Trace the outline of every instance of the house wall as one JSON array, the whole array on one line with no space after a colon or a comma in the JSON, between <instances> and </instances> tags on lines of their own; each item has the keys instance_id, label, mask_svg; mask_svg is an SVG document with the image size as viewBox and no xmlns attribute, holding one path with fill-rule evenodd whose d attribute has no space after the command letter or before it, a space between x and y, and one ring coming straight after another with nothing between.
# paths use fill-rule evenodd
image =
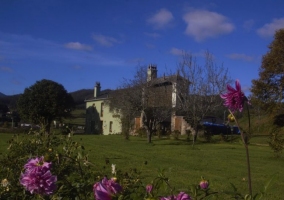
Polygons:
<instances>
[{"instance_id":1,"label":"house wall","mask_svg":"<svg viewBox=\"0 0 284 200\"><path fill-rule=\"evenodd\" d=\"M103 99L101 100L97 100L86 102L86 109L91 108L89 107L94 107L97 113L97 116L94 121L95 125L95 130L94 134L98 133L99 134L107 135L112 134L118 134L122 132L122 129L120 121L120 114L117 112L110 112L109 106L105 103ZM102 102L103 104L103 110L102 107Z\"/></svg>"},{"instance_id":2,"label":"house wall","mask_svg":"<svg viewBox=\"0 0 284 200\"><path fill-rule=\"evenodd\" d=\"M171 121L171 131L175 131L176 130L180 131L181 135L185 135L187 130L190 130L192 134L193 129L191 127L186 121L184 118L184 116L172 116Z\"/></svg>"},{"instance_id":3,"label":"house wall","mask_svg":"<svg viewBox=\"0 0 284 200\"><path fill-rule=\"evenodd\" d=\"M155 107L162 107L160 106L170 107L172 103L172 85L162 85L160 86L152 87L147 89L145 100L147 101L148 105L148 106Z\"/></svg>"}]
</instances>

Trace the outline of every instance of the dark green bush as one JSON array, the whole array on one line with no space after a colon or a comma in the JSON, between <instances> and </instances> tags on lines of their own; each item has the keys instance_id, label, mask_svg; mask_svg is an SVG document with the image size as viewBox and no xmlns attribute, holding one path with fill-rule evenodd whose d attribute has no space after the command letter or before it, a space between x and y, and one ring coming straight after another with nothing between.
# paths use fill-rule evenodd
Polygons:
<instances>
[{"instance_id":1,"label":"dark green bush","mask_svg":"<svg viewBox=\"0 0 284 200\"><path fill-rule=\"evenodd\" d=\"M280 157L280 156L282 152L284 147L284 143L283 134L282 135L279 128L274 128L272 132L271 132L269 137L270 141L268 143L272 150L273 150L274 154L276 157Z\"/></svg>"},{"instance_id":2,"label":"dark green bush","mask_svg":"<svg viewBox=\"0 0 284 200\"><path fill-rule=\"evenodd\" d=\"M178 140L181 134L179 130L174 130L171 134L171 136L174 138L172 139Z\"/></svg>"},{"instance_id":3,"label":"dark green bush","mask_svg":"<svg viewBox=\"0 0 284 200\"><path fill-rule=\"evenodd\" d=\"M137 131L138 135L141 137L147 137L147 132L145 128L139 128Z\"/></svg>"}]
</instances>

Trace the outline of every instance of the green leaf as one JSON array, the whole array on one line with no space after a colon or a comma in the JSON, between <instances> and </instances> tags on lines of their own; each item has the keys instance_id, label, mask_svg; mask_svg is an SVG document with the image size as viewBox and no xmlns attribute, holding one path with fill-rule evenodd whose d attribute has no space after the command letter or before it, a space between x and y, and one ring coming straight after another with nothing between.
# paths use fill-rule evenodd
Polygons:
<instances>
[{"instance_id":1,"label":"green leaf","mask_svg":"<svg viewBox=\"0 0 284 200\"><path fill-rule=\"evenodd\" d=\"M275 180L277 174L278 176L278 173L277 173L275 173L268 181L265 185L264 188L263 193L265 193L270 186L273 181Z\"/></svg>"},{"instance_id":2,"label":"green leaf","mask_svg":"<svg viewBox=\"0 0 284 200\"><path fill-rule=\"evenodd\" d=\"M77 159L82 159L82 154L79 152L78 151Z\"/></svg>"},{"instance_id":3,"label":"green leaf","mask_svg":"<svg viewBox=\"0 0 284 200\"><path fill-rule=\"evenodd\" d=\"M252 196L250 194L246 194L244 198L246 200L252 200Z\"/></svg>"},{"instance_id":4,"label":"green leaf","mask_svg":"<svg viewBox=\"0 0 284 200\"><path fill-rule=\"evenodd\" d=\"M263 197L263 193L258 193L254 195L253 198L254 200L261 199Z\"/></svg>"}]
</instances>

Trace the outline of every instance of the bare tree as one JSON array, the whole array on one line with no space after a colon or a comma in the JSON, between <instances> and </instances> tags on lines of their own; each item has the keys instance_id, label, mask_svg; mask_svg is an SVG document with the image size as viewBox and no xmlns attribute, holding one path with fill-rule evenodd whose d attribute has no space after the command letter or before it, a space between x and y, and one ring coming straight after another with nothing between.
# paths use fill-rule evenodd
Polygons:
<instances>
[{"instance_id":1,"label":"bare tree","mask_svg":"<svg viewBox=\"0 0 284 200\"><path fill-rule=\"evenodd\" d=\"M133 79L125 79L122 84L120 88L113 93L110 99L110 107L114 109L119 109L127 123L127 119L131 120L140 115L142 127L146 129L148 141L151 144L152 136L158 125L165 120L169 120L173 109L172 106L172 97L171 99L172 90L171 81L167 75L167 77L157 78L157 70L155 66L145 67L141 66L137 68L137 69Z\"/></svg>"},{"instance_id":2,"label":"bare tree","mask_svg":"<svg viewBox=\"0 0 284 200\"><path fill-rule=\"evenodd\" d=\"M184 53L182 61L178 64L178 70L181 77L185 80L190 80L189 89L184 92L179 94L180 107L179 108L181 113L185 116L187 120L194 130L193 136L193 145L196 140L199 128L200 122L206 115L213 114L221 107L223 103L219 95L224 90L226 86L231 80L228 75L228 70L221 65L221 66L216 65L214 61L213 56L209 52L205 52L205 62L204 66L198 64L196 58L191 55L193 54Z\"/></svg>"}]
</instances>

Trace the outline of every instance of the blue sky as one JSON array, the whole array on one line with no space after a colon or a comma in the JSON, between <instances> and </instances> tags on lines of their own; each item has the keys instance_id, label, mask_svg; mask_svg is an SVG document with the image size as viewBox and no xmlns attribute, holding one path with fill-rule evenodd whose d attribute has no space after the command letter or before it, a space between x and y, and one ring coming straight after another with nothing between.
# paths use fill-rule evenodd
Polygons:
<instances>
[{"instance_id":1,"label":"blue sky","mask_svg":"<svg viewBox=\"0 0 284 200\"><path fill-rule=\"evenodd\" d=\"M120 85L124 78L132 78L137 65L157 64L159 76L170 71L175 71L177 65L181 59L181 53L185 51L193 54L201 66L204 62L203 54L207 50L213 54L217 65L222 65L228 69L232 79L239 79L244 90L247 91L251 85L251 80L257 78L262 56L268 51L268 45L272 42L275 31L284 27L284 0L241 0L237 1L219 0L113 0L0 0L0 92L9 95L23 93L24 89L42 79L50 79L63 85L68 92L84 89L92 89L97 81L101 82L102 89L114 89Z\"/></svg>"}]
</instances>

